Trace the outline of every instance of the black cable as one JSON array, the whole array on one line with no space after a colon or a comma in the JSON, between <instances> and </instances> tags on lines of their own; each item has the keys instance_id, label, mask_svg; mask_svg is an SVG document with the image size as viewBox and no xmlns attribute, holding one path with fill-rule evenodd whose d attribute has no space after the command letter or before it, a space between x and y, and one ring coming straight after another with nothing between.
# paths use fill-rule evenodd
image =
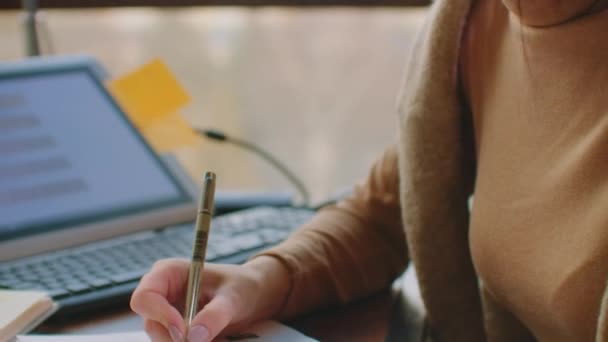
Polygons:
<instances>
[{"instance_id":1,"label":"black cable","mask_svg":"<svg viewBox=\"0 0 608 342\"><path fill-rule=\"evenodd\" d=\"M37 0L22 0L22 7L24 11L23 18L24 32L26 52L26 56L40 56L40 46L37 28L37 23L36 14L38 6Z\"/></svg>"},{"instance_id":2,"label":"black cable","mask_svg":"<svg viewBox=\"0 0 608 342\"><path fill-rule=\"evenodd\" d=\"M41 43L45 46L40 51L41 54L46 55L51 55L55 54L55 46L52 35L49 28L48 21L43 14L45 13L38 13L37 20L39 32L40 39L39 43Z\"/></svg>"},{"instance_id":3,"label":"black cable","mask_svg":"<svg viewBox=\"0 0 608 342\"><path fill-rule=\"evenodd\" d=\"M284 175L298 190L304 206L309 206L310 200L309 192L308 191L300 179L284 165L270 154L254 144L243 140L228 136L220 131L212 129L201 129L195 128L194 130L198 133L216 141L227 142L248 150L260 156L272 165Z\"/></svg>"}]
</instances>

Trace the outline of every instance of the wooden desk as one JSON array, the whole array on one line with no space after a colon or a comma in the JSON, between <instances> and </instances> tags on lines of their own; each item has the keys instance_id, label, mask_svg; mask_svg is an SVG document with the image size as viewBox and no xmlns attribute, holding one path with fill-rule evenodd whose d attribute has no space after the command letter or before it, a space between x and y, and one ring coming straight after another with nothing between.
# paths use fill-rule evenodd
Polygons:
<instances>
[{"instance_id":1,"label":"wooden desk","mask_svg":"<svg viewBox=\"0 0 608 342\"><path fill-rule=\"evenodd\" d=\"M421 326L424 314L414 272L410 267L404 275L395 281L392 288L350 304L317 311L297 318L284 323L300 331L309 336L324 342L342 341L357 342L373 342L377 341L396 342L420 342ZM41 333L65 333L84 334L107 333L139 330L143 330L143 323L140 317L131 312L126 304L120 307L96 313L81 320L68 323L47 323L37 330Z\"/></svg>"},{"instance_id":2,"label":"wooden desk","mask_svg":"<svg viewBox=\"0 0 608 342\"><path fill-rule=\"evenodd\" d=\"M389 290L345 307L330 309L310 314L286 323L307 335L322 341L383 341L387 334L391 308L395 297ZM139 330L143 330L143 322L139 317L132 313L124 307L95 314L83 320L70 323L48 323L38 329L39 333L65 333L84 334L107 333Z\"/></svg>"},{"instance_id":3,"label":"wooden desk","mask_svg":"<svg viewBox=\"0 0 608 342\"><path fill-rule=\"evenodd\" d=\"M422 311L417 300L410 290L396 286L390 289L348 305L318 311L284 323L309 336L324 342L338 342L342 341L359 342L374 342L378 341L395 342L418 342L421 333ZM67 323L47 323L37 330L41 333L61 333L90 334L142 330L143 326L142 320L125 307L121 307L91 315L84 320Z\"/></svg>"}]
</instances>

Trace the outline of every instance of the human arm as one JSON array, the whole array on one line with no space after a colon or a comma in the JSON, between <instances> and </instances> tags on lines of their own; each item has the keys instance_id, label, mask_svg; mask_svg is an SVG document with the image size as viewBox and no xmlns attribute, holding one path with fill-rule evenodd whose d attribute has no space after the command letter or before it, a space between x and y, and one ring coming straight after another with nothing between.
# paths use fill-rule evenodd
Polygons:
<instances>
[{"instance_id":1,"label":"human arm","mask_svg":"<svg viewBox=\"0 0 608 342\"><path fill-rule=\"evenodd\" d=\"M408 260L407 248L401 220L401 214L399 202L399 178L396 146L391 146L375 164L366 180L355 188L352 195L334 205L324 208L307 224L301 228L282 244L260 254L278 258L289 272L291 286L288 297L280 313L280 317L289 317L336 303L344 303L375 292L387 287L406 267Z\"/></svg>"},{"instance_id":2,"label":"human arm","mask_svg":"<svg viewBox=\"0 0 608 342\"><path fill-rule=\"evenodd\" d=\"M291 316L334 303L349 301L389 286L392 280L402 272L407 262L407 251L400 219L397 161L396 147L391 147L375 165L366 181L357 187L351 196L335 205L321 210L312 221L301 228L286 241L280 245L256 256L243 265L220 265L206 264L202 279L201 312L194 318L191 331L201 332L203 326L209 338L235 330L250 322L276 317ZM187 332L181 316L181 309L187 277L188 260L171 260L158 262L143 279L133 295L131 302L132 309L144 318L147 331L154 341L179 341Z\"/></svg>"}]
</instances>

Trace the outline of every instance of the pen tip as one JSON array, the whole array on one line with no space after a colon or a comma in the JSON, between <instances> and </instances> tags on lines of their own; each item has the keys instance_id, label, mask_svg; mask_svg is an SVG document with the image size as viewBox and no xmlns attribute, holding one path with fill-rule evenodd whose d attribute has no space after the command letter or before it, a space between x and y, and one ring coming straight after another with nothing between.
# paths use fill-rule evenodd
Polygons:
<instances>
[{"instance_id":1,"label":"pen tip","mask_svg":"<svg viewBox=\"0 0 608 342\"><path fill-rule=\"evenodd\" d=\"M211 172L205 172L203 178L204 181L215 179L215 173Z\"/></svg>"}]
</instances>

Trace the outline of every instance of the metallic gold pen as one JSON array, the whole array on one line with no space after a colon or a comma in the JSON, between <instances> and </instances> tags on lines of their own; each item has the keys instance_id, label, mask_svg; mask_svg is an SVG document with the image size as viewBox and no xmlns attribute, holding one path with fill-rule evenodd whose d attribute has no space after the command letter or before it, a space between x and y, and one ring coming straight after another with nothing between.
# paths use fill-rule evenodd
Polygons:
<instances>
[{"instance_id":1,"label":"metallic gold pen","mask_svg":"<svg viewBox=\"0 0 608 342\"><path fill-rule=\"evenodd\" d=\"M216 178L215 174L211 172L205 172L203 179L203 184L195 226L195 236L191 261L189 272L187 292L183 317L188 328L197 312L200 293L200 280L203 269L210 227L211 220L214 204L214 197Z\"/></svg>"}]
</instances>

